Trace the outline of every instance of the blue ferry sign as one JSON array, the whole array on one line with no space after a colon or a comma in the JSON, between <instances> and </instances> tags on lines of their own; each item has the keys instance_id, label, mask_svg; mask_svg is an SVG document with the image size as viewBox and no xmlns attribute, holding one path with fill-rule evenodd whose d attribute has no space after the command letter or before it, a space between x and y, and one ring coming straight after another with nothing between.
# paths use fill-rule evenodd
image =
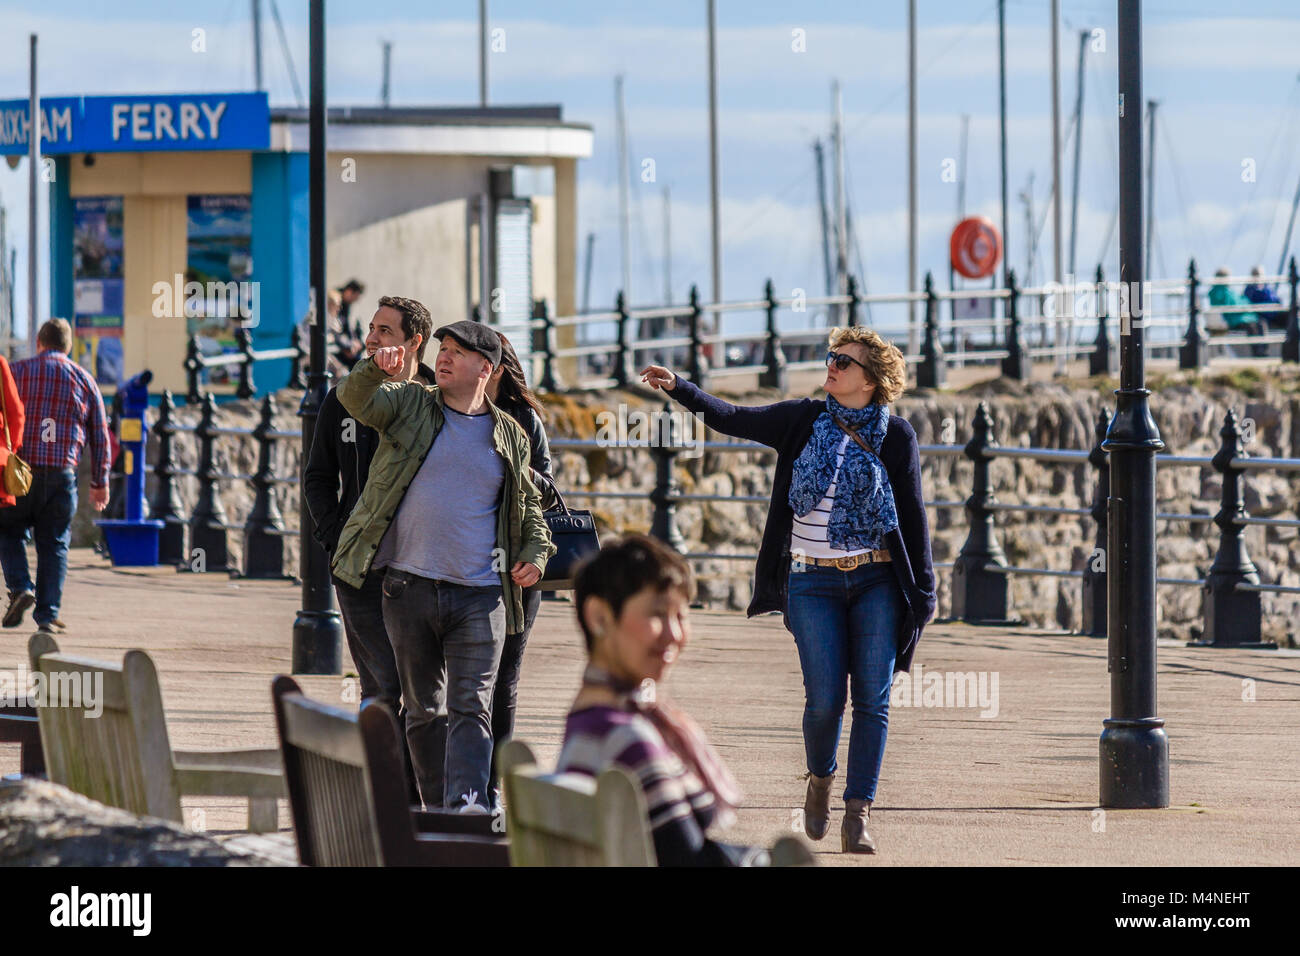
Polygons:
<instances>
[{"instance_id":1,"label":"blue ferry sign","mask_svg":"<svg viewBox=\"0 0 1300 956\"><path fill-rule=\"evenodd\" d=\"M41 153L48 154L123 151L261 150L269 147L270 118L266 92L246 93L94 96L41 98ZM0 101L0 155L27 154L30 122L27 99Z\"/></svg>"}]
</instances>

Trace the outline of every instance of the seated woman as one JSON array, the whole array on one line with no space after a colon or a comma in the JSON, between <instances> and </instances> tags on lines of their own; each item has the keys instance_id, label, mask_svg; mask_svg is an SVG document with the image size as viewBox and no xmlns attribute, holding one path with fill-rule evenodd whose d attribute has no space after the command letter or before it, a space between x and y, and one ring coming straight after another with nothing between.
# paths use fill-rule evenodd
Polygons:
<instances>
[{"instance_id":1,"label":"seated woman","mask_svg":"<svg viewBox=\"0 0 1300 956\"><path fill-rule=\"evenodd\" d=\"M654 538L633 534L607 544L581 566L575 577L575 602L589 657L581 688L568 716L557 771L595 776L611 766L622 767L638 779L646 798L657 860L661 866L730 866L769 865L767 850L714 842L704 834L711 825L726 826L731 822L740 794L732 777L690 717L656 698L655 687L689 639L688 605L694 590L690 569L681 556Z\"/></svg>"}]
</instances>

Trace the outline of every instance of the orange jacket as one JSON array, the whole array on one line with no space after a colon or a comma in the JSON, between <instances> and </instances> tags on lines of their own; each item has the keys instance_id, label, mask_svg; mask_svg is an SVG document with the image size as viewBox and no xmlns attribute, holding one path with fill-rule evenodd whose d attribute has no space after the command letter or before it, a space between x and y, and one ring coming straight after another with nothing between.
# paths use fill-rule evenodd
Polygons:
<instances>
[{"instance_id":1,"label":"orange jacket","mask_svg":"<svg viewBox=\"0 0 1300 956\"><path fill-rule=\"evenodd\" d=\"M0 354L0 385L4 394L4 413L0 417L0 469L8 462L11 451L16 452L20 450L22 444L25 415L24 407L8 362L4 357ZM3 485L0 483L0 507L14 506L16 502L15 496L3 492ZM6 423L12 446L4 441L4 427Z\"/></svg>"}]
</instances>

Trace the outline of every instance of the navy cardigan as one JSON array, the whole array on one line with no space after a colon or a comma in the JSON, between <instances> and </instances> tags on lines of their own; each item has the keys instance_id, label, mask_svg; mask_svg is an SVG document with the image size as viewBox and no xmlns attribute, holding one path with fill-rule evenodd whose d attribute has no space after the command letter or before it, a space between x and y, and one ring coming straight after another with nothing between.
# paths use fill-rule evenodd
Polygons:
<instances>
[{"instance_id":1,"label":"navy cardigan","mask_svg":"<svg viewBox=\"0 0 1300 956\"><path fill-rule=\"evenodd\" d=\"M735 406L703 391L678 375L675 387L666 393L690 411L701 414L706 425L717 432L771 446L778 456L773 478L770 505L755 570L753 597L747 612L750 618L760 613L782 611L788 629L787 582L791 560L789 545L794 513L788 502L794 463L811 436L815 420L826 411L826 401L805 398L756 407ZM908 609L897 639L895 671L909 671L913 653L923 628L937 606L936 586L920 476L919 450L914 430L905 419L891 415L880 454L893 490L900 527L889 533L884 541Z\"/></svg>"}]
</instances>

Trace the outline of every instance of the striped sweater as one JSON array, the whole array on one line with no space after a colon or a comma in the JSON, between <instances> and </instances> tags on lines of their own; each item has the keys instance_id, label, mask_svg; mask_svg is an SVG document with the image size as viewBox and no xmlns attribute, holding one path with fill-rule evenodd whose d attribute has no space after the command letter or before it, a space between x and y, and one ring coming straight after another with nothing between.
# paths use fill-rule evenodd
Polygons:
<instances>
[{"instance_id":1,"label":"striped sweater","mask_svg":"<svg viewBox=\"0 0 1300 956\"><path fill-rule=\"evenodd\" d=\"M767 853L760 848L735 846L711 841L704 833L718 819L718 809L713 795L667 744L652 723L640 714L605 705L588 707L568 714L563 746L557 762L557 773L577 773L594 777L611 766L618 766L637 778L645 795L658 863L662 866L738 866L766 864Z\"/></svg>"}]
</instances>

